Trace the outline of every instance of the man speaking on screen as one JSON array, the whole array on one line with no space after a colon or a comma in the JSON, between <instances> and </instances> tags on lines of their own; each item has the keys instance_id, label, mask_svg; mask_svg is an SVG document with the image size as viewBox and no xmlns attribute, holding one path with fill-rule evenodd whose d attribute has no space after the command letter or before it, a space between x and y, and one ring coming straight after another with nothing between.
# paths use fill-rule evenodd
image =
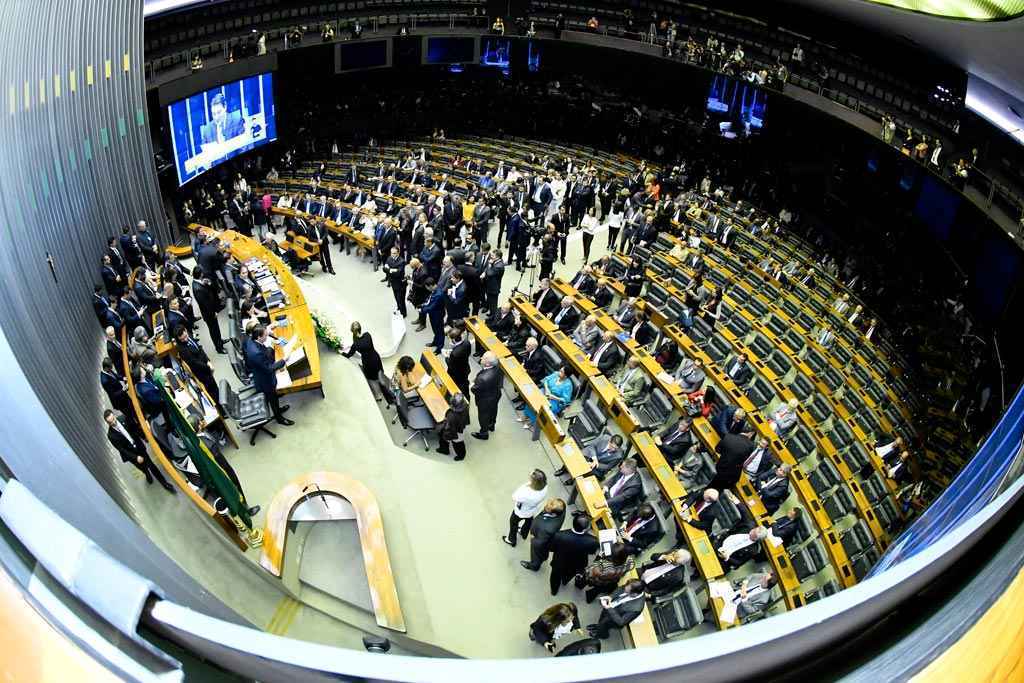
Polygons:
<instances>
[{"instance_id":1,"label":"man speaking on screen","mask_svg":"<svg viewBox=\"0 0 1024 683\"><path fill-rule=\"evenodd\" d=\"M212 120L201 126L201 137L204 154L208 145L222 144L235 137L245 134L245 125L240 111L228 112L226 102L223 93L219 93L213 97L210 106Z\"/></svg>"}]
</instances>

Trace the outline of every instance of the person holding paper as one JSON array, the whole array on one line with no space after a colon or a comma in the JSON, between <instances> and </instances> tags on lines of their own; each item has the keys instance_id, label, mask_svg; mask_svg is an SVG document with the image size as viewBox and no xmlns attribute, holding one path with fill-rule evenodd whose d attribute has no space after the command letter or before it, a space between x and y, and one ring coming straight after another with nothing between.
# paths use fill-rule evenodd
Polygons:
<instances>
[{"instance_id":1,"label":"person holding paper","mask_svg":"<svg viewBox=\"0 0 1024 683\"><path fill-rule=\"evenodd\" d=\"M645 604L644 584L639 580L634 578L608 596L602 596L600 601L603 608L597 624L588 626L588 632L593 636L605 640L613 627L623 628L642 614Z\"/></svg>"},{"instance_id":2,"label":"person holding paper","mask_svg":"<svg viewBox=\"0 0 1024 683\"><path fill-rule=\"evenodd\" d=\"M766 538L768 534L767 530L760 526L755 526L747 533L732 534L726 537L718 549L718 554L731 570L741 566L754 557L760 550L760 542Z\"/></svg>"},{"instance_id":3,"label":"person holding paper","mask_svg":"<svg viewBox=\"0 0 1024 683\"><path fill-rule=\"evenodd\" d=\"M280 406L277 394L277 381L276 372L285 366L286 359L274 360L274 350L268 346L269 333L267 328L262 325L256 325L242 347L246 365L252 376L254 386L263 393L277 422L283 425L293 425L294 421L283 417L283 414L290 406Z\"/></svg>"},{"instance_id":4,"label":"person holding paper","mask_svg":"<svg viewBox=\"0 0 1024 683\"><path fill-rule=\"evenodd\" d=\"M740 581L736 586L738 590L732 598L732 602L736 607L736 613L741 619L761 611L768 607L772 601L772 590L777 582L776 575L770 573L755 573Z\"/></svg>"}]
</instances>

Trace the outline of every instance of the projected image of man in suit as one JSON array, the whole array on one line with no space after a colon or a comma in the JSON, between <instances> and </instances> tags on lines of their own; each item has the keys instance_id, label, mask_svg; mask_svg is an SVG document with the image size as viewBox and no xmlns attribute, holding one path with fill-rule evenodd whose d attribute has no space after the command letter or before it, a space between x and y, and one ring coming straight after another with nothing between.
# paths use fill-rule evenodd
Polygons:
<instances>
[{"instance_id":1,"label":"projected image of man in suit","mask_svg":"<svg viewBox=\"0 0 1024 683\"><path fill-rule=\"evenodd\" d=\"M245 125L240 110L228 112L225 98L223 93L218 93L213 98L210 104L211 120L201 126L201 138L204 152L207 145L223 143L228 140L245 133Z\"/></svg>"}]
</instances>

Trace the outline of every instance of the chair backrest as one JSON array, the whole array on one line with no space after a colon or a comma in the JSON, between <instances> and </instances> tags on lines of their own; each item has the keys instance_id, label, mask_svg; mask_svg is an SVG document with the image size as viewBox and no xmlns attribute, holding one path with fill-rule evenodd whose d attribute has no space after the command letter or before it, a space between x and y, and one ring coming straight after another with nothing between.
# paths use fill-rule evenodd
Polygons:
<instances>
[{"instance_id":1,"label":"chair backrest","mask_svg":"<svg viewBox=\"0 0 1024 683\"><path fill-rule=\"evenodd\" d=\"M660 637L666 640L679 636L689 629L703 622L703 615L692 589L688 587L670 601L655 605L652 609L652 617L657 631Z\"/></svg>"},{"instance_id":2,"label":"chair backrest","mask_svg":"<svg viewBox=\"0 0 1024 683\"><path fill-rule=\"evenodd\" d=\"M844 484L839 486L833 494L824 501L823 505L831 520L834 523L852 512L855 506L853 497L847 486Z\"/></svg>"},{"instance_id":3,"label":"chair backrest","mask_svg":"<svg viewBox=\"0 0 1024 683\"><path fill-rule=\"evenodd\" d=\"M722 494L715 504L720 512L716 516L717 521L721 526L721 533L727 533L733 530L742 519L742 515L737 506L729 496Z\"/></svg>"},{"instance_id":4,"label":"chair backrest","mask_svg":"<svg viewBox=\"0 0 1024 683\"><path fill-rule=\"evenodd\" d=\"M786 443L790 450L798 460L802 460L810 456L816 450L816 443L814 439L804 426L798 424L791 431L786 441Z\"/></svg>"},{"instance_id":5,"label":"chair backrest","mask_svg":"<svg viewBox=\"0 0 1024 683\"><path fill-rule=\"evenodd\" d=\"M547 374L556 371L562 367L564 363L562 359L554 349L548 345L543 345L539 350L545 365Z\"/></svg>"},{"instance_id":6,"label":"chair backrest","mask_svg":"<svg viewBox=\"0 0 1024 683\"><path fill-rule=\"evenodd\" d=\"M232 388L227 381L222 379L219 385L221 400L229 416L236 420L240 419L240 403L238 395Z\"/></svg>"},{"instance_id":7,"label":"chair backrest","mask_svg":"<svg viewBox=\"0 0 1024 683\"><path fill-rule=\"evenodd\" d=\"M851 557L866 548L871 546L872 540L870 529L867 524L863 519L858 519L857 523L842 534L841 539L842 544L847 553Z\"/></svg>"},{"instance_id":8,"label":"chair backrest","mask_svg":"<svg viewBox=\"0 0 1024 683\"><path fill-rule=\"evenodd\" d=\"M667 418L673 411L673 405L667 394L659 388L655 388L651 393L649 402L649 406L654 416L660 420Z\"/></svg>"},{"instance_id":9,"label":"chair backrest","mask_svg":"<svg viewBox=\"0 0 1024 683\"><path fill-rule=\"evenodd\" d=\"M830 460L822 459L817 468L808 475L808 480L811 485L819 495L827 491L840 482L840 476L838 470Z\"/></svg>"}]
</instances>

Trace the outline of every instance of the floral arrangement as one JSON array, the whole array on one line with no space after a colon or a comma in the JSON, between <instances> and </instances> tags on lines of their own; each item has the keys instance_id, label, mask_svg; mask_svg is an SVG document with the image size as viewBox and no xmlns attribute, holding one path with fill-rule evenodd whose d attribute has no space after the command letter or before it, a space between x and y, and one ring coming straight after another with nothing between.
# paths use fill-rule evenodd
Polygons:
<instances>
[{"instance_id":1,"label":"floral arrangement","mask_svg":"<svg viewBox=\"0 0 1024 683\"><path fill-rule=\"evenodd\" d=\"M321 312L315 311L311 311L311 315L314 325L316 337L324 343L330 349L338 353L342 353L343 348L342 341L335 330L333 325Z\"/></svg>"}]
</instances>

